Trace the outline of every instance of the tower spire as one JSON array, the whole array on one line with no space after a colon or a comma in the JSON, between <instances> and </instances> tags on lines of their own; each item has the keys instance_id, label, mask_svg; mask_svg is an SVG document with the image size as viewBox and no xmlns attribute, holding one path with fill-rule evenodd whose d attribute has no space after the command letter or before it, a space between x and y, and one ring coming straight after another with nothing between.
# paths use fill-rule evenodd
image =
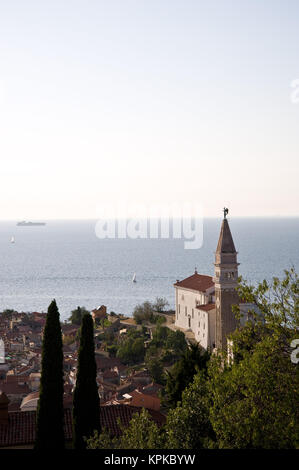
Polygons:
<instances>
[{"instance_id":1,"label":"tower spire","mask_svg":"<svg viewBox=\"0 0 299 470\"><path fill-rule=\"evenodd\" d=\"M222 221L220 233L215 256L215 274L214 278L215 286L216 310L216 347L219 349L226 347L226 342L227 335L236 329L236 323L234 315L232 311L232 305L238 304L238 295L236 290L238 279L238 269L237 254L227 218L228 208L223 208L224 216Z\"/></svg>"},{"instance_id":2,"label":"tower spire","mask_svg":"<svg viewBox=\"0 0 299 470\"><path fill-rule=\"evenodd\" d=\"M216 253L236 253L235 245L234 244L230 229L228 222L228 221L225 216L222 222L220 234L217 246Z\"/></svg>"}]
</instances>

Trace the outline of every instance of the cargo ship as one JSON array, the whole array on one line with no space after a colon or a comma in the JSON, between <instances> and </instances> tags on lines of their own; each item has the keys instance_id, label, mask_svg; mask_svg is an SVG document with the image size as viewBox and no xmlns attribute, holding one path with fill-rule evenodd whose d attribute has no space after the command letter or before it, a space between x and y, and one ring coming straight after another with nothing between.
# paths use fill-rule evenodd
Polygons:
<instances>
[{"instance_id":1,"label":"cargo ship","mask_svg":"<svg viewBox=\"0 0 299 470\"><path fill-rule=\"evenodd\" d=\"M43 226L47 224L43 222L36 222L26 221L22 221L17 223L17 226Z\"/></svg>"}]
</instances>

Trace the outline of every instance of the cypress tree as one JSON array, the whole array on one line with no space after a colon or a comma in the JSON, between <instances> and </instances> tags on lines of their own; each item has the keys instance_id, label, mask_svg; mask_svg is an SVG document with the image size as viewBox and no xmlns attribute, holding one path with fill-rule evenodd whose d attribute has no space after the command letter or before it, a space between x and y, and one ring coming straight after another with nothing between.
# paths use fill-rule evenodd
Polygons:
<instances>
[{"instance_id":1,"label":"cypress tree","mask_svg":"<svg viewBox=\"0 0 299 470\"><path fill-rule=\"evenodd\" d=\"M84 437L89 438L96 430L100 433L100 403L96 378L97 370L94 349L94 338L93 321L90 314L85 314L82 318L80 337L80 344L78 356L78 362L76 384L73 401L73 444L75 449L86 449L86 444Z\"/></svg>"},{"instance_id":2,"label":"cypress tree","mask_svg":"<svg viewBox=\"0 0 299 470\"><path fill-rule=\"evenodd\" d=\"M54 299L49 306L43 335L42 350L41 376L40 385L40 393L37 411L37 423L35 449L64 449L64 428L63 395L64 391L63 384L63 361L62 338L58 307Z\"/></svg>"}]
</instances>

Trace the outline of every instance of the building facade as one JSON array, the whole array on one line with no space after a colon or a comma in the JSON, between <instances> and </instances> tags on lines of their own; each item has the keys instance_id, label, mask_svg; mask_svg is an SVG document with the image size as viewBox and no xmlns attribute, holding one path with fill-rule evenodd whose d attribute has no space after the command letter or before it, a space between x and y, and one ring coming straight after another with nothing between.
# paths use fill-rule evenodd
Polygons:
<instances>
[{"instance_id":1,"label":"building facade","mask_svg":"<svg viewBox=\"0 0 299 470\"><path fill-rule=\"evenodd\" d=\"M192 330L196 340L206 349L209 347L215 347L215 317L216 313L215 304L215 288L212 276L198 274L196 269L193 275L181 281L177 281L175 285L176 306L175 321L175 325L186 330Z\"/></svg>"},{"instance_id":2,"label":"building facade","mask_svg":"<svg viewBox=\"0 0 299 470\"><path fill-rule=\"evenodd\" d=\"M241 322L244 323L248 318L248 312L254 307L250 304L241 303L236 289L238 281L238 269L237 254L226 215L229 210L225 209L218 242L215 254L214 273L214 277L208 275L198 274L196 268L193 275L181 281L178 280L174 285L175 289L175 325L186 330L192 331L196 339L204 349L222 349L227 347L227 336L236 329L237 324L232 309L232 305L239 305L241 313Z\"/></svg>"}]
</instances>

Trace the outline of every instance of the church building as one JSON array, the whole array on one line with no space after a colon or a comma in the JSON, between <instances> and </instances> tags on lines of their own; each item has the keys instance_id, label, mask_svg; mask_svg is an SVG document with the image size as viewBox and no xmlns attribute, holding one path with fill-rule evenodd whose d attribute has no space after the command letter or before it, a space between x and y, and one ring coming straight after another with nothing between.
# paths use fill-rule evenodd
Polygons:
<instances>
[{"instance_id":1,"label":"church building","mask_svg":"<svg viewBox=\"0 0 299 470\"><path fill-rule=\"evenodd\" d=\"M208 275L198 274L196 268L194 274L174 284L175 290L175 325L183 329L191 331L194 333L196 341L205 349L224 349L227 345L227 336L236 329L237 324L232 309L232 305L239 305L241 313L241 324L245 323L249 317L249 311L254 308L251 304L240 302L236 289L238 281L238 269L237 254L227 218L228 209L225 208L219 238L215 255L214 272L214 277Z\"/></svg>"}]
</instances>

